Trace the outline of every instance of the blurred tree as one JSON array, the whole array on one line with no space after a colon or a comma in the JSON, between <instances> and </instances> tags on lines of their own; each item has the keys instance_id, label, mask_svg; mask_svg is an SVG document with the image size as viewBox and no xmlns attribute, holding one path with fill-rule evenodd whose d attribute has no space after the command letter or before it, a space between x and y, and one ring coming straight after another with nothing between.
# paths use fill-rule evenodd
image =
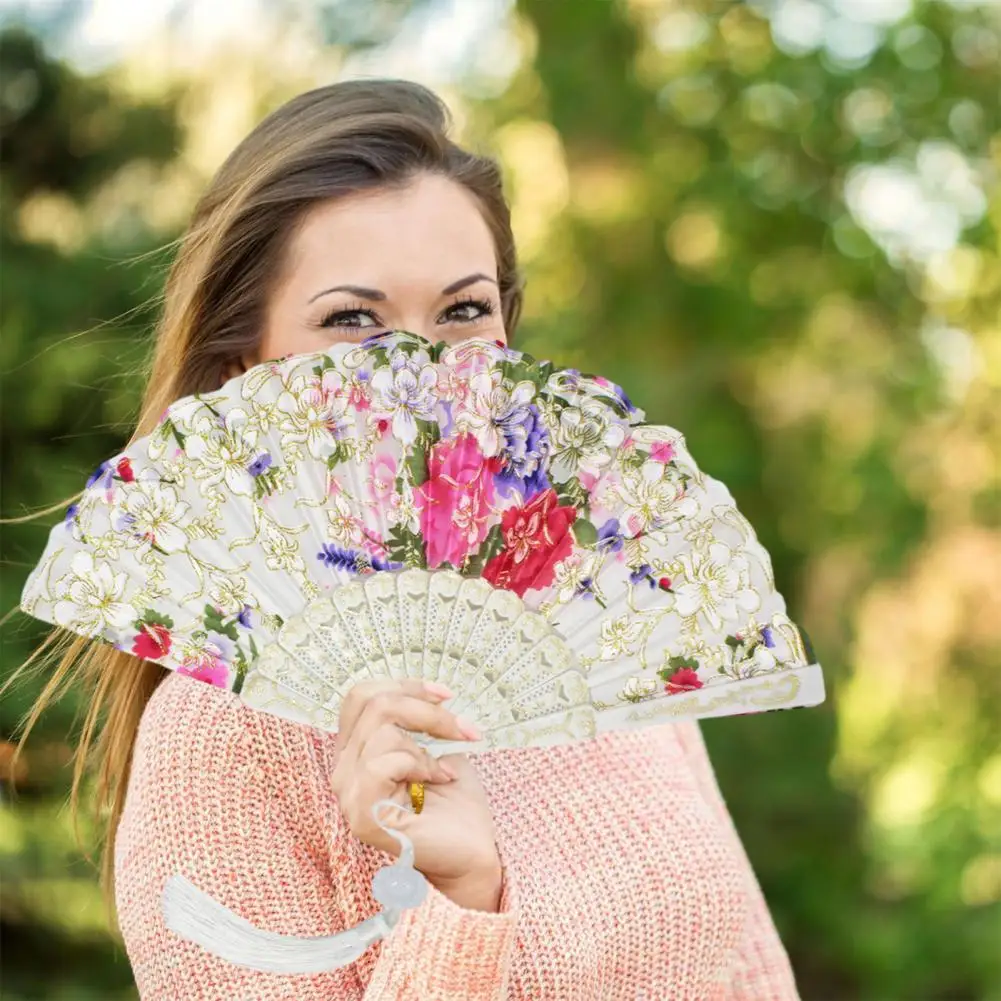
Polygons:
<instances>
[{"instance_id":1,"label":"blurred tree","mask_svg":"<svg viewBox=\"0 0 1001 1001\"><path fill-rule=\"evenodd\" d=\"M926 3L882 31L868 58L840 66L829 51L791 55L778 48L769 19L783 4L588 0L572 4L518 0L519 32L533 53L483 124L509 153L516 205L539 206L531 189L546 172L565 175L529 256L529 340L562 345L586 367L626 384L651 418L682 428L707 471L726 482L772 554L780 587L815 640L833 695L819 710L704 723L718 774L808 998L925 999L996 998L1001 985L999 908L997 761L984 738L998 711L998 645L981 626L972 640L963 622L999 621L997 597L984 597L989 570L971 574L981 585L947 577L922 603L964 601L932 665L904 640L893 664L851 646L869 595L906 576L934 541L928 523L943 513L933 491L918 486L904 462L918 461L925 484L950 439L974 460L979 474L951 484L952 508L977 507L986 517L954 520L938 549L976 538L1001 561L997 524L997 388L1001 271L997 254L998 204L963 236L963 249L929 258L888 253L863 228L850 201L865 164L938 164L942 210L967 175L965 153L989 186L1001 163L998 109L999 63L979 54L1001 51L1000 23L989 11ZM928 332L947 320L985 348L986 369L961 401L952 399ZM925 800L923 817L901 802L873 813L884 776L938 745L950 751L931 787L918 774L900 796ZM979 268L965 295L936 295L935 284L962 260ZM943 711L938 697L960 670L971 680ZM891 637L906 626L885 608L873 627ZM885 723L868 742L856 739L875 717ZM983 776L994 776L992 812ZM842 780L818 789L828 772Z\"/></svg>"},{"instance_id":2,"label":"blurred tree","mask_svg":"<svg viewBox=\"0 0 1001 1001\"><path fill-rule=\"evenodd\" d=\"M1001 231L999 87L1001 7L988 3L814 4L814 36L777 0L743 3L712 0L520 0L450 97L461 106L466 139L495 147L505 165L528 286L522 348L616 378L653 419L683 429L702 468L727 483L773 557L778 585L811 635L830 682L831 700L818 709L704 723L722 785L809 1001L1001 1001L1001 760L995 738L1001 691L996 625L1001 619L1001 400ZM277 71L269 58L227 54L146 104L114 73L84 76L49 56L31 33L0 33L0 414L5 517L66 497L131 430L151 317L142 310L159 288L164 261L148 253L173 237L218 151L206 154L204 109L222 89L244 91L240 113L254 120L297 91L330 79L327 64ZM77 704L69 697L44 717L30 739L17 802L0 816L6 997L135 997L124 955L104 927L92 872L81 865L62 811ZM316 16L317 51L373 50L396 37L420 3L280 0L289 21ZM35 522L5 530L2 608L12 608L48 528ZM45 629L21 618L4 632L2 671L20 663ZM0 705L0 740L8 740L35 691L16 688ZM521 61L499 93L493 66L506 43Z\"/></svg>"},{"instance_id":3,"label":"blurred tree","mask_svg":"<svg viewBox=\"0 0 1001 1001\"><path fill-rule=\"evenodd\" d=\"M6 486L5 516L72 494L89 471L93 455L119 448L136 400L130 382L145 347L137 325L118 321L103 334L67 350L65 333L83 322L108 322L142 306L142 281L108 265L125 253L152 250L158 242L137 220L119 216L89 230L80 219L104 187L138 163L165 164L174 158L180 136L169 96L150 104L136 103L100 77L83 77L46 55L38 38L14 26L0 33L0 357L3 367L0 436L0 476ZM0 943L4 958L4 995L9 999L135 997L125 952L106 935L93 873L78 856L63 810L68 784L67 766L78 704L64 699L40 721L30 739L15 803L4 807L0 863L3 892ZM4 528L5 569L0 591L4 611L17 604L25 566L47 530L42 522ZM28 686L8 692L0 706L0 764L10 759L10 736L37 691ZM21 662L46 629L27 619L5 629L3 659L5 673ZM43 225L57 232L55 243L32 232Z\"/></svg>"}]
</instances>

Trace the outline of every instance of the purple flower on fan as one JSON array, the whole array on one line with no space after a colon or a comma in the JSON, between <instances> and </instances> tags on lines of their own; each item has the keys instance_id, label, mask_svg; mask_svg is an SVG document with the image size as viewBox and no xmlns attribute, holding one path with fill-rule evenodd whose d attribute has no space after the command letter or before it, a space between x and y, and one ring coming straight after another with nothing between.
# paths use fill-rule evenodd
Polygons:
<instances>
[{"instance_id":1,"label":"purple flower on fan","mask_svg":"<svg viewBox=\"0 0 1001 1001\"><path fill-rule=\"evenodd\" d=\"M597 547L599 551L610 552L618 552L623 548L624 538L621 533L619 519L612 518L607 521L598 532Z\"/></svg>"},{"instance_id":2,"label":"purple flower on fan","mask_svg":"<svg viewBox=\"0 0 1001 1001\"><path fill-rule=\"evenodd\" d=\"M121 509L114 509L111 519L112 526L115 532L121 533L127 531L133 526L136 521L135 515ZM131 533L138 536L141 533Z\"/></svg>"},{"instance_id":3,"label":"purple flower on fan","mask_svg":"<svg viewBox=\"0 0 1001 1001\"><path fill-rule=\"evenodd\" d=\"M623 389L609 380L601 376L596 376L595 382L604 388L611 390L618 398L628 412L633 413L637 409Z\"/></svg>"},{"instance_id":4,"label":"purple flower on fan","mask_svg":"<svg viewBox=\"0 0 1001 1001\"><path fill-rule=\"evenodd\" d=\"M370 347L377 344L380 339L387 338L394 332L391 331L386 331L371 335L363 339L360 346L364 348Z\"/></svg>"},{"instance_id":5,"label":"purple flower on fan","mask_svg":"<svg viewBox=\"0 0 1001 1001\"><path fill-rule=\"evenodd\" d=\"M633 585L637 585L646 580L652 589L655 589L657 585L652 576L652 567L648 564L643 564L639 567L630 573L630 580Z\"/></svg>"},{"instance_id":6,"label":"purple flower on fan","mask_svg":"<svg viewBox=\"0 0 1001 1001\"><path fill-rule=\"evenodd\" d=\"M94 486L99 486L106 490L111 489L114 472L114 468L109 461L103 461L91 475L87 481L86 486L88 489Z\"/></svg>"},{"instance_id":7,"label":"purple flower on fan","mask_svg":"<svg viewBox=\"0 0 1001 1001\"><path fill-rule=\"evenodd\" d=\"M255 478L260 475L272 465L272 457L267 453L261 453L248 467L248 472Z\"/></svg>"},{"instance_id":8,"label":"purple flower on fan","mask_svg":"<svg viewBox=\"0 0 1001 1001\"><path fill-rule=\"evenodd\" d=\"M452 434L455 427L452 402L443 400L438 403L444 416L440 420L440 436L441 440L448 439Z\"/></svg>"},{"instance_id":9,"label":"purple flower on fan","mask_svg":"<svg viewBox=\"0 0 1001 1001\"><path fill-rule=\"evenodd\" d=\"M238 615L237 620L244 628L251 629L251 607L245 604Z\"/></svg>"},{"instance_id":10,"label":"purple flower on fan","mask_svg":"<svg viewBox=\"0 0 1001 1001\"><path fill-rule=\"evenodd\" d=\"M589 577L580 580L576 590L576 596L581 598L594 600L595 596L593 589L593 578Z\"/></svg>"},{"instance_id":11,"label":"purple flower on fan","mask_svg":"<svg viewBox=\"0 0 1001 1001\"><path fill-rule=\"evenodd\" d=\"M551 450L551 442L537 405L532 404L522 407L516 407L498 423L505 443L500 456L505 465L494 481L501 496L509 496L512 489L517 489L526 501L551 487L543 465Z\"/></svg>"},{"instance_id":12,"label":"purple flower on fan","mask_svg":"<svg viewBox=\"0 0 1001 1001\"><path fill-rule=\"evenodd\" d=\"M774 648L776 644L772 632L772 627L768 626L764 626L761 630L761 634L763 639L764 645L768 648Z\"/></svg>"},{"instance_id":13,"label":"purple flower on fan","mask_svg":"<svg viewBox=\"0 0 1001 1001\"><path fill-rule=\"evenodd\" d=\"M67 529L71 529L73 524L76 520L79 513L79 504L73 503L67 509L65 515L64 522Z\"/></svg>"},{"instance_id":14,"label":"purple flower on fan","mask_svg":"<svg viewBox=\"0 0 1001 1001\"><path fill-rule=\"evenodd\" d=\"M390 562L368 553L341 548L329 543L323 546L317 557L326 567L364 575L372 572L402 569L403 564L398 562Z\"/></svg>"}]
</instances>

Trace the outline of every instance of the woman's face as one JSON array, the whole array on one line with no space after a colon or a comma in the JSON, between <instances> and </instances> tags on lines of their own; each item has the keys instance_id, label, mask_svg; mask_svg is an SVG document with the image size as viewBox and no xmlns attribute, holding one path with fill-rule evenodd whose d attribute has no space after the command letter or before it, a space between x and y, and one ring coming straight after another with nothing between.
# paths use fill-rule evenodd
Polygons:
<instances>
[{"instance_id":1,"label":"woman's face","mask_svg":"<svg viewBox=\"0 0 1001 1001\"><path fill-rule=\"evenodd\" d=\"M375 333L403 328L436 342L454 343L472 337L506 340L497 281L497 267L492 236L473 196L457 183L438 175L420 174L408 187L364 192L317 206L309 214L291 241L286 278L268 304L262 340L255 353L227 366L225 380L260 362L291 354L321 351L337 341L358 342Z\"/></svg>"}]
</instances>

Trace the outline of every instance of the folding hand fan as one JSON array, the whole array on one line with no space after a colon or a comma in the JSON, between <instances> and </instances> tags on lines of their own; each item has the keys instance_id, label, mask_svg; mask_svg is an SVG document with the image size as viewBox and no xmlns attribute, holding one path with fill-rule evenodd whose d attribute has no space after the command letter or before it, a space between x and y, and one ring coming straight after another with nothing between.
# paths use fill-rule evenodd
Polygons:
<instances>
[{"instance_id":1,"label":"folding hand fan","mask_svg":"<svg viewBox=\"0 0 1001 1001\"><path fill-rule=\"evenodd\" d=\"M485 735L475 744L411 735L435 754L563 744L613 730L680 720L814 705L824 701L822 673L775 587L770 559L723 484L699 471L678 430L649 424L617 385L477 338L450 347L399 331L262 364L214 391L180 399L165 410L155 431L100 466L49 541L23 592L25 612L238 694L246 705L328 731L336 730L341 699L358 680L418 678L445 683L458 695L448 708L471 719ZM384 899L391 910L420 903L417 895Z\"/></svg>"}]
</instances>

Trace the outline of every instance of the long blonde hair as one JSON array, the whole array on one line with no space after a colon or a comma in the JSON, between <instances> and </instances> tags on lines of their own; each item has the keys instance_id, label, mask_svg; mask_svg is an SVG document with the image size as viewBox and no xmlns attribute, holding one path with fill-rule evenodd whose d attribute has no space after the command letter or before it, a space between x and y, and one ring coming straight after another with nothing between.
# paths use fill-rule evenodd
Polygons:
<instances>
[{"instance_id":1,"label":"long blonde hair","mask_svg":"<svg viewBox=\"0 0 1001 1001\"><path fill-rule=\"evenodd\" d=\"M346 81L302 93L269 115L229 155L198 202L167 277L138 423L129 443L152 432L163 409L180 397L219 388L227 362L251 352L258 344L267 297L283 276L288 242L307 211L319 202L371 188L404 184L420 171L436 172L464 185L478 200L495 242L503 317L508 335L513 334L521 311L522 293L509 214L498 166L492 159L465 151L448 139L449 115L443 103L425 87L404 81ZM96 773L96 811L106 816L99 878L111 929L116 927L113 844L124 805L137 730L147 702L168 670L154 663L56 627L0 690L0 695L34 664L34 675L54 661L56 668L20 726L24 729L11 762L11 778L30 731L45 708L74 680L81 681L88 696L86 717L75 753L70 812L78 839L79 793L86 773ZM48 508L7 522L23 522L64 508L80 494Z\"/></svg>"}]
</instances>

